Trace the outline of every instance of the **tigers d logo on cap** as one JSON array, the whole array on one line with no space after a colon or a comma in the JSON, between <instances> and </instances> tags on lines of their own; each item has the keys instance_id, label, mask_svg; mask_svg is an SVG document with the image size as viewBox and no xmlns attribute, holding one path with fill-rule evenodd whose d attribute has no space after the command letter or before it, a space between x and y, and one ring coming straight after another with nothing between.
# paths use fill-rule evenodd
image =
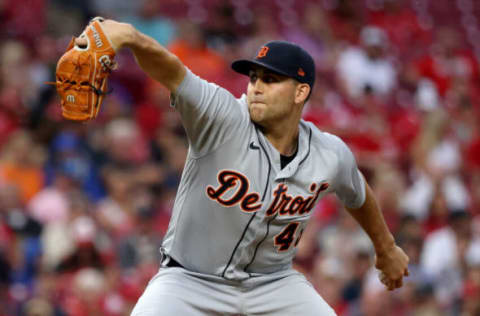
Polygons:
<instances>
[{"instance_id":1,"label":"tigers d logo on cap","mask_svg":"<svg viewBox=\"0 0 480 316\"><path fill-rule=\"evenodd\" d=\"M297 72L298 75L302 77L306 76L305 75L305 73L303 69L301 68L299 68Z\"/></svg>"},{"instance_id":2,"label":"tigers d logo on cap","mask_svg":"<svg viewBox=\"0 0 480 316\"><path fill-rule=\"evenodd\" d=\"M256 57L257 58L262 58L266 56L269 49L269 47L265 46L263 46L258 53Z\"/></svg>"}]
</instances>

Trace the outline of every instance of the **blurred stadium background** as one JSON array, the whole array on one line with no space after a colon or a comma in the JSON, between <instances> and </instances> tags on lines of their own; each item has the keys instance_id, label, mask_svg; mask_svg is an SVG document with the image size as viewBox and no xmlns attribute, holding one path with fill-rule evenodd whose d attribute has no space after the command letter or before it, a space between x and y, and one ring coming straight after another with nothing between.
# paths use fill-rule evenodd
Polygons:
<instances>
[{"instance_id":1,"label":"blurred stadium background","mask_svg":"<svg viewBox=\"0 0 480 316\"><path fill-rule=\"evenodd\" d=\"M0 0L0 315L50 316L55 315L127 315L158 266L158 248L167 227L187 148L185 136L177 115L169 106L167 91L144 75L126 50L118 54L119 69L110 77L113 93L107 97L98 120L85 124L72 124L61 119L55 88L43 83L54 80L54 68L72 35L78 35L91 17L99 15L129 22L173 51L196 73L223 86L239 97L247 82L230 70L229 64L234 58L252 56L261 43L274 39L286 39L304 46L316 59L318 80L304 116L324 130L340 135L355 151L360 167L374 188L389 226L410 257L410 274L403 288L392 293L383 289L372 266L373 251L366 237L333 196L322 200L299 246L295 266L304 273L339 315L351 316L398 315L480 315L480 2L476 0L263 0L137 0Z\"/></svg>"}]
</instances>

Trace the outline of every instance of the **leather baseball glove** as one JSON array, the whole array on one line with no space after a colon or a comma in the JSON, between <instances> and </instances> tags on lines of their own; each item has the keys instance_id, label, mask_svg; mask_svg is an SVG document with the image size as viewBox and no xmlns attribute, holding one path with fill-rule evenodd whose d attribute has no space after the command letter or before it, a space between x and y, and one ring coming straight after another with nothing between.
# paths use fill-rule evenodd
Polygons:
<instances>
[{"instance_id":1,"label":"leather baseball glove","mask_svg":"<svg viewBox=\"0 0 480 316\"><path fill-rule=\"evenodd\" d=\"M90 23L80 37L86 37L87 41L87 47L80 47L74 44L74 38L72 38L67 50L57 63L55 84L61 99L62 116L67 119L78 121L86 121L96 118L104 98L107 93L107 80L115 65L114 59L115 53L111 43L103 31L101 23L103 18L95 18Z\"/></svg>"}]
</instances>

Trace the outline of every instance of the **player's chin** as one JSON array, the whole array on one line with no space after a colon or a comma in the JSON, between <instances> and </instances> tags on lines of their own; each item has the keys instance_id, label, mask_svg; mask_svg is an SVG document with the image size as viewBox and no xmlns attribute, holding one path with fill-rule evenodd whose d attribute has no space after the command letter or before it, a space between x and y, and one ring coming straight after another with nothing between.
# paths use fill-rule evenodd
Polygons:
<instances>
[{"instance_id":1,"label":"player's chin","mask_svg":"<svg viewBox=\"0 0 480 316\"><path fill-rule=\"evenodd\" d=\"M251 120L255 123L260 124L264 119L264 109L261 108L256 106L250 106L249 108L249 112Z\"/></svg>"}]
</instances>

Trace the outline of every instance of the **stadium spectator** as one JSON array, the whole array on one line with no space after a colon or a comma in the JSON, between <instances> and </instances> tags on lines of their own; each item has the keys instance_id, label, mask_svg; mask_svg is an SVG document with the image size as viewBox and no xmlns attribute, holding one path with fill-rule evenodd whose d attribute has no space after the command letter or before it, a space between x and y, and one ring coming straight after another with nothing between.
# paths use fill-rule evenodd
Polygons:
<instances>
[{"instance_id":1,"label":"stadium spectator","mask_svg":"<svg viewBox=\"0 0 480 316\"><path fill-rule=\"evenodd\" d=\"M340 86L350 98L358 98L364 95L365 91L371 91L374 95L387 96L396 85L396 71L391 58L387 51L389 43L388 38L384 31L378 27L370 26L365 26L360 33L360 46L352 46L347 48L340 54L337 66L337 74L340 81Z\"/></svg>"}]
</instances>

